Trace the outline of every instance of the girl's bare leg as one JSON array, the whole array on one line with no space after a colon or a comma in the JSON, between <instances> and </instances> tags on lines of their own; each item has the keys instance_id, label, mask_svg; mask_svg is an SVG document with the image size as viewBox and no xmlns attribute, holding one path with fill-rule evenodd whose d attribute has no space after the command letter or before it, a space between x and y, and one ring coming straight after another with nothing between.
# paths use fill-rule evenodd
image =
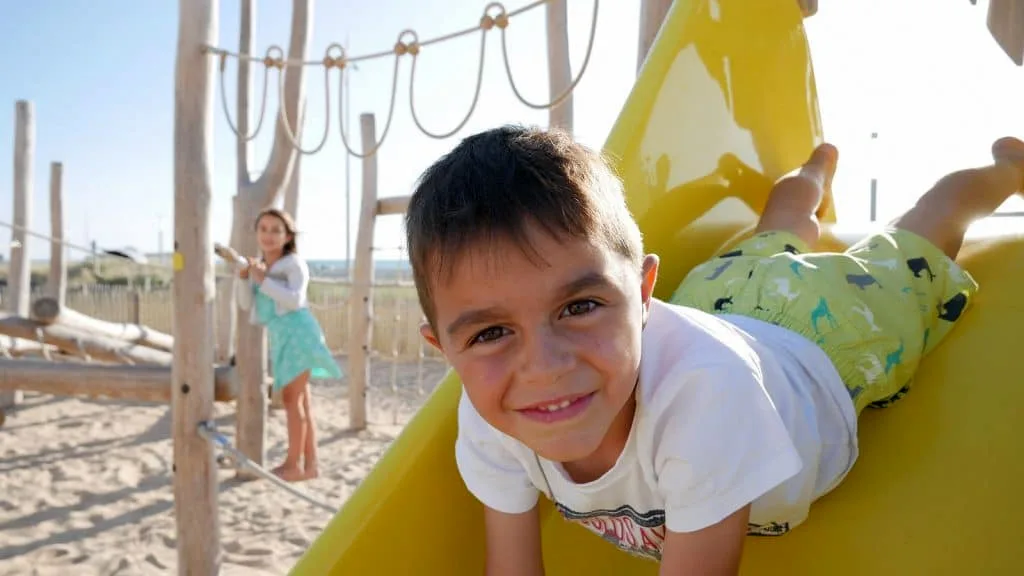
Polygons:
<instances>
[{"instance_id":1,"label":"girl's bare leg","mask_svg":"<svg viewBox=\"0 0 1024 576\"><path fill-rule=\"evenodd\" d=\"M304 449L306 429L306 417L302 405L302 393L310 372L306 371L284 387L282 397L285 407L288 436L288 446L285 462L272 471L285 481L294 482L303 478L303 470L299 463Z\"/></svg>"},{"instance_id":2,"label":"girl's bare leg","mask_svg":"<svg viewBox=\"0 0 1024 576\"><path fill-rule=\"evenodd\" d=\"M302 403L306 417L306 428L304 454L304 479L310 479L318 477L318 454L316 438L316 428L314 415L311 405L311 390L308 384L308 377L306 382L303 387Z\"/></svg>"}]
</instances>

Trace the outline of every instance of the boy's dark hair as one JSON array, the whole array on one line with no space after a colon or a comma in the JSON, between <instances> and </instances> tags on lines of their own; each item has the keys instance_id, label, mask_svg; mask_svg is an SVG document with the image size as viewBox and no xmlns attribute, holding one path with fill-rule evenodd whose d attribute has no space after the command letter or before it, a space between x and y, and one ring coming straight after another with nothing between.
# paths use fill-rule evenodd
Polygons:
<instances>
[{"instance_id":1,"label":"boy's dark hair","mask_svg":"<svg viewBox=\"0 0 1024 576\"><path fill-rule=\"evenodd\" d=\"M601 243L626 258L639 269L643 258L641 234L626 205L621 183L600 155L575 141L564 131L505 125L468 137L423 173L411 198L405 219L408 251L421 306L430 325L436 329L431 290L434 282L443 281L457 259L471 246L487 244L495 240L510 240L521 247L529 257L541 257L527 241L528 224L533 223L557 238L585 239Z\"/></svg>"}]
</instances>

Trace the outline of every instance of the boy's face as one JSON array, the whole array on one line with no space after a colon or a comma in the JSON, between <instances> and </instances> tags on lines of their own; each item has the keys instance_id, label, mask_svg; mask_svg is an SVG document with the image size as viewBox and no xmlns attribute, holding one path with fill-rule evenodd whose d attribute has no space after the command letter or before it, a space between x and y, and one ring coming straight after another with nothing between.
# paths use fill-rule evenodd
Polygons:
<instances>
[{"instance_id":1,"label":"boy's face","mask_svg":"<svg viewBox=\"0 0 1024 576\"><path fill-rule=\"evenodd\" d=\"M632 394L638 374L641 351L641 336L657 272L657 257L647 256L641 272L625 258L602 245L572 238L561 242L536 227L530 227L529 240L540 258L530 259L517 244L499 240L459 256L449 277L436 283L432 290L438 334L425 325L423 335L441 349L460 377L468 395L479 414L495 428L517 439L550 461L573 462L611 450L616 458L622 446L605 446L622 442L628 434L633 410Z\"/></svg>"}]
</instances>

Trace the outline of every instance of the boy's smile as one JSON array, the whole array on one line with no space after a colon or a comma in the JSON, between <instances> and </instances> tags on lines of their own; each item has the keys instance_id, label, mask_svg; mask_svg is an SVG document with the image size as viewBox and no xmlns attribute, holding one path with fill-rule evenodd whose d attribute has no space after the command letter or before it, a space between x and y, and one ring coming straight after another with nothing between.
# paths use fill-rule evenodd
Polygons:
<instances>
[{"instance_id":1,"label":"boy's smile","mask_svg":"<svg viewBox=\"0 0 1024 576\"><path fill-rule=\"evenodd\" d=\"M641 334L656 276L658 259L648 255L641 271L625 257L603 245L569 237L557 239L537 226L529 225L525 245L500 238L468 250L451 263L450 273L433 279L432 294L437 335L424 326L424 336L441 349L460 377L477 412L495 428L521 441L546 459L562 462L577 481L586 481L571 469L595 470L598 476L614 464L628 436L634 409L633 395L641 354Z\"/></svg>"}]
</instances>

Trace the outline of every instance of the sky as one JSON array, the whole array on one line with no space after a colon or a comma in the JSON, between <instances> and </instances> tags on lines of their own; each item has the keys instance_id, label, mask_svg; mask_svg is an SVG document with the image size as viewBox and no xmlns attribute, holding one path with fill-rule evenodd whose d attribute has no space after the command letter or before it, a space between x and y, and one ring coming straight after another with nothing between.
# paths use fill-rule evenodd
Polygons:
<instances>
[{"instance_id":1,"label":"sky","mask_svg":"<svg viewBox=\"0 0 1024 576\"><path fill-rule=\"evenodd\" d=\"M147 252L170 248L173 235L173 108L178 2L55 0L24 2L5 0L0 35L0 115L0 158L13 158L14 101L26 98L34 103L36 135L32 229L49 233L48 185L50 161L64 163L64 215L69 241L85 246L94 239L101 248L132 247ZM870 178L879 180L879 219L889 219L913 204L932 182L950 170L988 162L990 142L1004 134L1024 136L1024 71L1003 54L985 29L986 0L902 0L820 1L818 14L806 20L826 139L840 147L841 159L834 190L841 223L868 220ZM506 122L546 125L547 111L528 109L514 96L505 73L499 34L489 33L487 42L483 85L476 110L464 128L450 139L431 139L416 128L410 111L409 58L402 58L392 125L378 154L379 196L408 195L421 171L468 134ZM351 56L389 49L403 29L413 28L422 40L476 24L488 2L481 0L375 0L318 0L313 8L314 24L308 59L321 58L330 43L347 44ZM303 158L298 221L302 254L311 259L341 259L346 257L346 232L354 245L360 193L360 159L346 159L338 125L338 72L330 76L330 134L321 152ZM591 64L574 94L576 137L590 146L601 147L635 79L639 1L607 0L601 2ZM415 113L428 130L445 133L458 125L472 103L481 37L475 34L423 49L418 60L415 87ZM514 18L506 37L516 85L529 101L548 100L544 8ZM374 112L379 134L388 119L394 59L384 58L362 63L350 74L349 139L358 146L358 114ZM215 92L215 134L212 221L214 241L227 242L231 221L231 197L236 193L234 137L222 112L218 77ZM270 44L288 45L291 1L257 1L256 50L261 55ZM308 114L304 147L315 147L325 128L325 84L322 68L310 67L307 73ZM585 54L593 9L593 0L568 0L570 49L575 74ZM271 75L267 106L268 120L254 144L251 166L257 172L267 163L277 107L276 75ZM239 0L219 1L218 46L238 50ZM402 242L399 216L381 217L374 242L382 255L393 254ZM0 161L0 221L12 221L12 161ZM233 120L237 68L230 61L224 83ZM255 116L262 96L263 67L253 67L252 111ZM30 243L32 259L46 259L49 247L39 240ZM1012 199L1003 208L1024 211L1024 201ZM351 191L350 226L346 226L346 187ZM508 10L527 4L526 0L507 0ZM1001 224L1020 226L1020 219L1000 219Z\"/></svg>"}]
</instances>

